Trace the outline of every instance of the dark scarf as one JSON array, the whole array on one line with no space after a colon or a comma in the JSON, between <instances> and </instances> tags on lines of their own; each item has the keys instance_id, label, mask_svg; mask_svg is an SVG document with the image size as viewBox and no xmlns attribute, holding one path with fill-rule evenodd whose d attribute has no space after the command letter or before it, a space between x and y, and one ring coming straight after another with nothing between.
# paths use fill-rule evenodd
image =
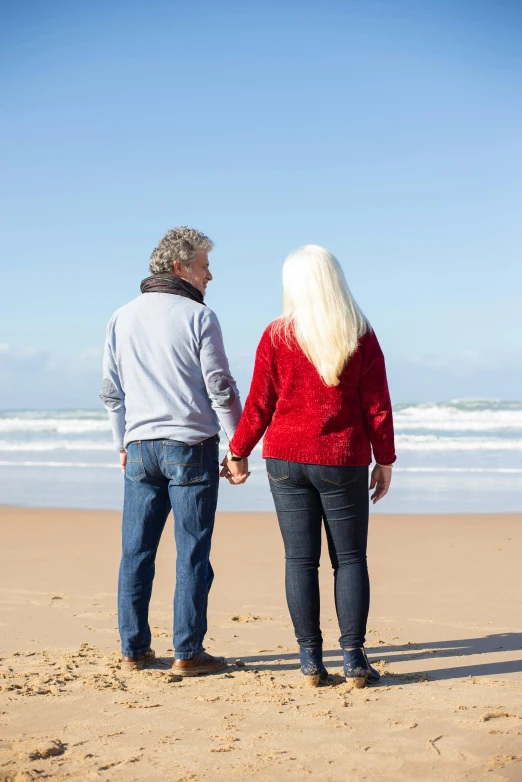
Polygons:
<instances>
[{"instance_id":1,"label":"dark scarf","mask_svg":"<svg viewBox=\"0 0 522 782\"><path fill-rule=\"evenodd\" d=\"M200 291L188 282L173 274L167 273L162 274L154 274L144 279L141 283L141 293L158 292L162 292L186 297L201 304L204 304L204 298Z\"/></svg>"}]
</instances>

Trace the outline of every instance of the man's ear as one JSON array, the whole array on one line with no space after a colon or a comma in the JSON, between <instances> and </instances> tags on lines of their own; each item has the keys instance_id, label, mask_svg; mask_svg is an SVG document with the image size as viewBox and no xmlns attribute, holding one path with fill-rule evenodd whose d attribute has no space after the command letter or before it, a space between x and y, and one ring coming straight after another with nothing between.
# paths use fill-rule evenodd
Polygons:
<instances>
[{"instance_id":1,"label":"man's ear","mask_svg":"<svg viewBox=\"0 0 522 782\"><path fill-rule=\"evenodd\" d=\"M181 276L182 272L182 265L180 261L178 260L174 260L173 263L173 271L175 275L180 276Z\"/></svg>"}]
</instances>

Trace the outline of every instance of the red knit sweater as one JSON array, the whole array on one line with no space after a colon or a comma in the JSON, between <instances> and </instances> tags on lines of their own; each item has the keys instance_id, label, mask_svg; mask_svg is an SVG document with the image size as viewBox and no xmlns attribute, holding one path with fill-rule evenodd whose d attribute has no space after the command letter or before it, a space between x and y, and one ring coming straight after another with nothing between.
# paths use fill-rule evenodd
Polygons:
<instances>
[{"instance_id":1,"label":"red knit sweater","mask_svg":"<svg viewBox=\"0 0 522 782\"><path fill-rule=\"evenodd\" d=\"M372 448L376 462L387 465L395 461L393 422L383 354L373 331L369 331L361 338L358 348L349 360L336 387L326 386L315 368L294 339L289 347L279 335L273 343L270 324L264 332L257 349L253 378L240 423L229 445L234 454L247 457L264 434L262 458L275 458L304 463L332 465L369 465L372 459Z\"/></svg>"}]
</instances>

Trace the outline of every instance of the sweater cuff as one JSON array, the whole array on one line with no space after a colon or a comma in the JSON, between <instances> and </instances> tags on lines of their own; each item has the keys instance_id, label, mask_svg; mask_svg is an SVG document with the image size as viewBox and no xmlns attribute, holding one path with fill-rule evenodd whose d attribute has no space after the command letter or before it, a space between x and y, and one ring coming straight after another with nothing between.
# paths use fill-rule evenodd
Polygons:
<instances>
[{"instance_id":1,"label":"sweater cuff","mask_svg":"<svg viewBox=\"0 0 522 782\"><path fill-rule=\"evenodd\" d=\"M245 447L241 447L241 443L236 441L234 436L229 443L229 448L232 453L237 456L244 458L248 458L250 455L252 450Z\"/></svg>"}]
</instances>

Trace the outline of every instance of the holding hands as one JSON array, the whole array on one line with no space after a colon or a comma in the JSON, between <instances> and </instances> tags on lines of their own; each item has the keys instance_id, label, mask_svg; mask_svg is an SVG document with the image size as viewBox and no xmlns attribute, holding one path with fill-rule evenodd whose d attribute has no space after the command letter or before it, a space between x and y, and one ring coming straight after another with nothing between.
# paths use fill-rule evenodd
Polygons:
<instances>
[{"instance_id":1,"label":"holding hands","mask_svg":"<svg viewBox=\"0 0 522 782\"><path fill-rule=\"evenodd\" d=\"M248 470L248 459L236 457L230 450L221 463L222 469L220 473L220 477L225 478L233 485L239 485L245 483L251 473Z\"/></svg>"}]
</instances>

